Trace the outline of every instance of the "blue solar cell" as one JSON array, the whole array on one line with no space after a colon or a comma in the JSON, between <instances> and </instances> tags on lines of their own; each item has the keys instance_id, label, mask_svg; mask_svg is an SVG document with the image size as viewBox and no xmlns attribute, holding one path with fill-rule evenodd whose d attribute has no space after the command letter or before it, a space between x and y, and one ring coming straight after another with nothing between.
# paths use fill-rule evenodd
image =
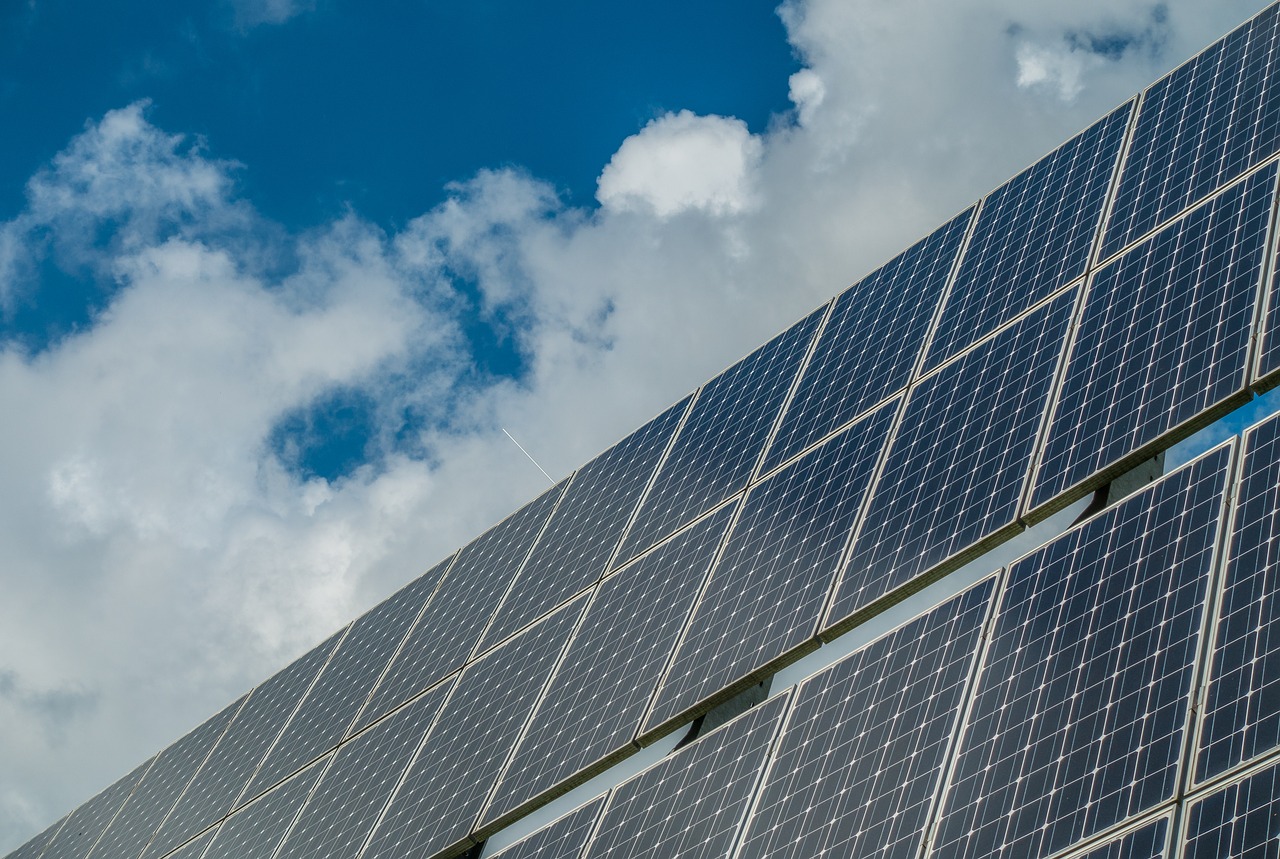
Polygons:
<instances>
[{"instance_id":1,"label":"blue solar cell","mask_svg":"<svg viewBox=\"0 0 1280 859\"><path fill-rule=\"evenodd\" d=\"M571 812L506 848L493 854L492 859L577 859L595 826L606 797L601 796Z\"/></svg>"},{"instance_id":2,"label":"blue solar cell","mask_svg":"<svg viewBox=\"0 0 1280 859\"><path fill-rule=\"evenodd\" d=\"M1012 564L972 704L931 854L939 857L1048 856L1173 799L1178 786L1208 587L1213 571L1233 448L1230 444L1215 449Z\"/></svg>"},{"instance_id":3,"label":"blue solar cell","mask_svg":"<svg viewBox=\"0 0 1280 859\"><path fill-rule=\"evenodd\" d=\"M852 624L878 600L907 585L923 583L930 573L957 566L967 557L1017 526L1016 513L1072 310L1074 290L1055 299L913 387L884 466L857 532L828 616L824 636Z\"/></svg>"},{"instance_id":4,"label":"blue solar cell","mask_svg":"<svg viewBox=\"0 0 1280 859\"><path fill-rule=\"evenodd\" d=\"M237 811L224 821L202 859L244 859L273 856L321 773L326 762L322 760Z\"/></svg>"},{"instance_id":5,"label":"blue solar cell","mask_svg":"<svg viewBox=\"0 0 1280 859\"><path fill-rule=\"evenodd\" d=\"M1276 856L1280 847L1276 824L1280 816L1280 765L1274 764L1188 803L1181 856L1185 859L1269 859Z\"/></svg>"},{"instance_id":6,"label":"blue solar cell","mask_svg":"<svg viewBox=\"0 0 1280 859\"><path fill-rule=\"evenodd\" d=\"M819 309L705 385L698 394L690 412L624 540L612 566L616 567L743 489L749 481L825 311Z\"/></svg>"},{"instance_id":7,"label":"blue solar cell","mask_svg":"<svg viewBox=\"0 0 1280 859\"><path fill-rule=\"evenodd\" d=\"M584 855L584 859L630 859L636 855L680 859L727 857L740 827L788 702L786 694L767 701L702 737L612 790L599 825Z\"/></svg>"},{"instance_id":8,"label":"blue solar cell","mask_svg":"<svg viewBox=\"0 0 1280 859\"><path fill-rule=\"evenodd\" d=\"M337 633L253 690L211 753L177 802L142 855L148 859L161 856L232 811L256 769L328 659L342 634Z\"/></svg>"},{"instance_id":9,"label":"blue solar cell","mask_svg":"<svg viewBox=\"0 0 1280 859\"><path fill-rule=\"evenodd\" d=\"M484 651L601 578L621 536L691 400L687 397L604 453L578 471L529 558L484 635L479 651Z\"/></svg>"},{"instance_id":10,"label":"blue solar cell","mask_svg":"<svg viewBox=\"0 0 1280 859\"><path fill-rule=\"evenodd\" d=\"M459 553L361 712L354 731L362 728L460 668L475 649L478 639L526 558L568 483L564 480L463 548Z\"/></svg>"},{"instance_id":11,"label":"blue solar cell","mask_svg":"<svg viewBox=\"0 0 1280 859\"><path fill-rule=\"evenodd\" d=\"M155 760L154 756L121 779L80 806L67 817L64 824L50 841L41 855L43 859L84 859L128 798L135 787Z\"/></svg>"},{"instance_id":12,"label":"blue solar cell","mask_svg":"<svg viewBox=\"0 0 1280 859\"><path fill-rule=\"evenodd\" d=\"M395 792L362 859L398 859L405 856L428 856L462 847L471 839L477 819L584 607L585 597L580 597L465 668L400 787Z\"/></svg>"},{"instance_id":13,"label":"blue solar cell","mask_svg":"<svg viewBox=\"0 0 1280 859\"><path fill-rule=\"evenodd\" d=\"M140 854L224 731L242 702L237 701L162 751L89 855L109 859L133 859Z\"/></svg>"},{"instance_id":14,"label":"blue solar cell","mask_svg":"<svg viewBox=\"0 0 1280 859\"><path fill-rule=\"evenodd\" d=\"M955 264L975 209L971 208L840 295L822 332L760 470L767 472L905 387L923 346L924 338Z\"/></svg>"},{"instance_id":15,"label":"blue solar cell","mask_svg":"<svg viewBox=\"0 0 1280 859\"><path fill-rule=\"evenodd\" d=\"M1280 747L1280 634L1280 526L1280 418L1271 418L1246 432L1244 457L1233 522L1226 553L1226 571L1204 708L1196 769L1197 780L1201 782Z\"/></svg>"},{"instance_id":16,"label":"blue solar cell","mask_svg":"<svg viewBox=\"0 0 1280 859\"><path fill-rule=\"evenodd\" d=\"M451 681L445 681L343 745L338 751L285 841L276 859L326 859L357 856L435 718L451 686Z\"/></svg>"},{"instance_id":17,"label":"blue solar cell","mask_svg":"<svg viewBox=\"0 0 1280 859\"><path fill-rule=\"evenodd\" d=\"M1280 35L1280 10L1274 5L1147 90L1118 185L1103 245L1103 257L1112 255L1280 149L1280 70L1277 66L1277 40Z\"/></svg>"},{"instance_id":18,"label":"blue solar cell","mask_svg":"<svg viewBox=\"0 0 1280 859\"><path fill-rule=\"evenodd\" d=\"M1274 164L1225 192L1099 271L1090 286L1030 499L1032 508L1052 502L1061 507L1113 474L1151 456L1150 446L1175 429L1183 435L1247 398L1250 330L1265 256L1265 244L1275 185Z\"/></svg>"},{"instance_id":19,"label":"blue solar cell","mask_svg":"<svg viewBox=\"0 0 1280 859\"><path fill-rule=\"evenodd\" d=\"M255 796L333 748L341 741L401 642L433 592L451 559L446 559L356 620L259 769L245 793L246 798Z\"/></svg>"},{"instance_id":20,"label":"blue solar cell","mask_svg":"<svg viewBox=\"0 0 1280 859\"><path fill-rule=\"evenodd\" d=\"M646 733L677 723L737 687L753 683L756 675L813 640L849 538L898 407L896 399L751 489L743 503L743 511L710 578L646 720Z\"/></svg>"},{"instance_id":21,"label":"blue solar cell","mask_svg":"<svg viewBox=\"0 0 1280 859\"><path fill-rule=\"evenodd\" d=\"M983 205L929 346L926 367L934 367L1085 273L1133 105L1127 103L988 196Z\"/></svg>"},{"instance_id":22,"label":"blue solar cell","mask_svg":"<svg viewBox=\"0 0 1280 859\"><path fill-rule=\"evenodd\" d=\"M704 581L736 508L730 503L601 582L583 620L502 777L483 817L486 823L495 822L556 787L587 778L610 758L618 758L627 752Z\"/></svg>"},{"instance_id":23,"label":"blue solar cell","mask_svg":"<svg viewBox=\"0 0 1280 859\"><path fill-rule=\"evenodd\" d=\"M821 856L853 856L880 859L917 857L972 675L997 580L991 577L863 648L800 685L736 859L808 859Z\"/></svg>"}]
</instances>

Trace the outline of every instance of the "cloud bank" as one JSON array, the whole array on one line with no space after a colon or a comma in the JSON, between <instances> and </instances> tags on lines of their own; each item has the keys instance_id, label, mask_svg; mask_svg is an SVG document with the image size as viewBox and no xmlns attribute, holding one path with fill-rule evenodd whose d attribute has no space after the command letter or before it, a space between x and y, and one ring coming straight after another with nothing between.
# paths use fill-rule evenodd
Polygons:
<instances>
[{"instance_id":1,"label":"cloud bank","mask_svg":"<svg viewBox=\"0 0 1280 859\"><path fill-rule=\"evenodd\" d=\"M95 284L71 323L35 340L11 332L0 344L0 396L10 417L0 425L0 551L5 559L0 631L0 852L13 847L542 489L546 481L501 432L508 428L557 479L1246 17L1252 3L1083 2L1046 8L993 0L966 3L794 0L779 9L804 68L788 81L794 110L755 134L734 117L665 112L623 141L600 175L597 208L569 208L550 185L515 169L488 170L450 185L448 200L392 233L352 213L299 236L265 221L238 189L245 166L149 119L143 102L95 118L28 184L25 208L0 228L0 319L59 302L66 277ZM324 467L324 427L352 432L362 457ZM258 4L263 23L295 12L298 3Z\"/></svg>"}]
</instances>

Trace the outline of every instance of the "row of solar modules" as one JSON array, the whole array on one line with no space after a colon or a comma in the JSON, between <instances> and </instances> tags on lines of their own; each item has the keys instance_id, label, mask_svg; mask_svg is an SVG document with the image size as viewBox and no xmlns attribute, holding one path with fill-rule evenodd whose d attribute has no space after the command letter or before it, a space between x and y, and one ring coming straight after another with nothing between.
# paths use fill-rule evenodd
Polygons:
<instances>
[{"instance_id":1,"label":"row of solar modules","mask_svg":"<svg viewBox=\"0 0 1280 859\"><path fill-rule=\"evenodd\" d=\"M1228 442L888 633L501 852L502 859L559 859L645 855L710 857L921 856L1226 857L1275 848L1274 818L1280 813L1280 712L1275 693L1280 677L1280 418L1272 418L1246 433L1243 445ZM431 751L470 733L474 752L486 721L501 733L504 715L480 697L493 689L462 674L256 799L172 855L185 859L318 856L430 855L428 828L475 773L457 758L442 767ZM546 661L573 608L525 640L500 679L514 682Z\"/></svg>"},{"instance_id":2,"label":"row of solar modules","mask_svg":"<svg viewBox=\"0 0 1280 859\"><path fill-rule=\"evenodd\" d=\"M1280 65L1273 62L1279 15L1274 7L1107 117L611 449L85 805L16 856L159 858L308 765L352 757L372 725L405 725L406 756L454 761L442 831L422 842L444 852L474 839L675 726L1093 487L1274 383L1280 363L1270 249L1280 131ZM428 702L444 700L439 723L420 752Z\"/></svg>"}]
</instances>

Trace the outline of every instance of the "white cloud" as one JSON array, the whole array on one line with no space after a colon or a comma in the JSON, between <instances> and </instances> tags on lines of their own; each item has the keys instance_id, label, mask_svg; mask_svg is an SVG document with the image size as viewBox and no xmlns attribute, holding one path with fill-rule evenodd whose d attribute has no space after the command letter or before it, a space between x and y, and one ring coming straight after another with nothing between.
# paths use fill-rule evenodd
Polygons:
<instances>
[{"instance_id":1,"label":"white cloud","mask_svg":"<svg viewBox=\"0 0 1280 859\"><path fill-rule=\"evenodd\" d=\"M667 113L624 141L600 175L598 210L569 209L548 184L514 170L484 171L449 188L449 199L390 236L352 214L300 237L286 236L235 195L238 166L147 120L145 104L129 105L94 122L29 183L26 209L0 228L0 294L39 302L34 263L46 252L111 284L109 299L93 323L36 353L0 342L0 475L0 551L5 598L0 607L0 853L119 775L327 633L540 491L546 482L499 430L505 426L558 478L1051 148L1246 16L1252 4L1170 2L1163 22L1140 0L1059 3L793 0L781 12L804 69L787 82L796 112L756 135L734 117ZM349 388L373 403L375 428L368 464L331 483L300 474L277 456L271 440L283 417ZM519 382L488 379L476 371L458 320L464 310L507 330L528 368ZM1024 45L1073 46L1100 58L1072 78L1067 67L1020 54ZM288 277L270 276L263 260L297 259ZM1109 34L1133 34L1133 47L1116 52Z\"/></svg>"},{"instance_id":2,"label":"white cloud","mask_svg":"<svg viewBox=\"0 0 1280 859\"><path fill-rule=\"evenodd\" d=\"M599 178L597 196L602 205L614 211L641 210L666 218L684 211L699 210L715 215L738 214L754 206L753 174L762 152L762 142L751 134L742 120L717 116L699 116L684 110L651 120L642 130L624 141Z\"/></svg>"}]
</instances>

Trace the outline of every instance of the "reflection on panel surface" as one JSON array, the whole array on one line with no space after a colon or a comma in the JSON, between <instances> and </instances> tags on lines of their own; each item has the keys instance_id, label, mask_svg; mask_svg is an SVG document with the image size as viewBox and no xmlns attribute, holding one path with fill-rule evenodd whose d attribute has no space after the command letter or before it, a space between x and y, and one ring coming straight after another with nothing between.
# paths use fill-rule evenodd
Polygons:
<instances>
[{"instance_id":1,"label":"reflection on panel surface","mask_svg":"<svg viewBox=\"0 0 1280 859\"><path fill-rule=\"evenodd\" d=\"M917 855L960 714L997 580L988 578L966 592L882 638L800 685L737 859L805 859L824 855L906 859Z\"/></svg>"},{"instance_id":2,"label":"reflection on panel surface","mask_svg":"<svg viewBox=\"0 0 1280 859\"><path fill-rule=\"evenodd\" d=\"M979 677L932 856L1046 856L1175 797L1202 624L1233 446L1218 448L1011 565L987 657Z\"/></svg>"}]
</instances>

